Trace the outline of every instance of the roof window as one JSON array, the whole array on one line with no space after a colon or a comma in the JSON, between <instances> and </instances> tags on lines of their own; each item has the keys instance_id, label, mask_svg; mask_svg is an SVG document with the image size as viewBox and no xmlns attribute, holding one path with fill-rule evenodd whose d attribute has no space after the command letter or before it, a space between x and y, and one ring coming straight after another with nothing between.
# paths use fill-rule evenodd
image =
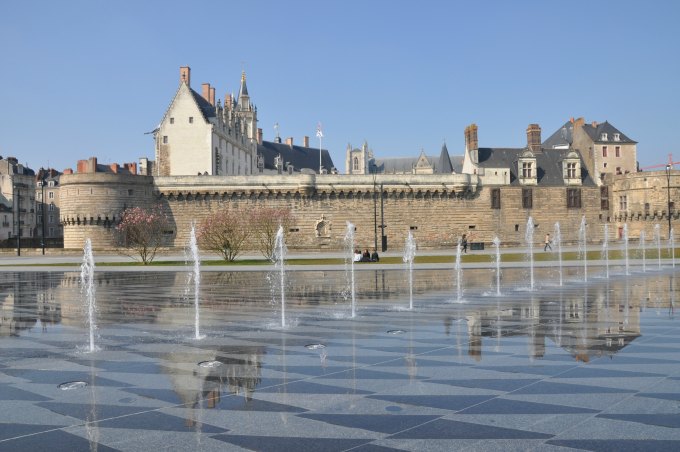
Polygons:
<instances>
[{"instance_id":1,"label":"roof window","mask_svg":"<svg viewBox=\"0 0 680 452\"><path fill-rule=\"evenodd\" d=\"M620 141L620 134L618 133L614 133L613 136L614 141Z\"/></svg>"},{"instance_id":2,"label":"roof window","mask_svg":"<svg viewBox=\"0 0 680 452\"><path fill-rule=\"evenodd\" d=\"M606 133L601 133L601 141L607 141L608 139L608 134Z\"/></svg>"}]
</instances>

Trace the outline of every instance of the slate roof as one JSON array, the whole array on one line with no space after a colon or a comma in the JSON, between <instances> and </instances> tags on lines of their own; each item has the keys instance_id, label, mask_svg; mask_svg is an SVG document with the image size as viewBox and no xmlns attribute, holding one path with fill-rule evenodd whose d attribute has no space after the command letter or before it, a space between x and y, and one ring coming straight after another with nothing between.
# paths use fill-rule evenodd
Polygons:
<instances>
[{"instance_id":1,"label":"slate roof","mask_svg":"<svg viewBox=\"0 0 680 452\"><path fill-rule=\"evenodd\" d=\"M258 154L264 157L265 170L276 170L274 160L280 153L284 163L288 162L294 166L294 171L298 172L304 168L308 168L318 173L319 165L319 148L306 147L295 145L291 146L287 144L265 141L258 145L257 150ZM334 167L332 159L328 151L324 149L321 153L322 166L329 171Z\"/></svg>"},{"instance_id":2,"label":"slate roof","mask_svg":"<svg viewBox=\"0 0 680 452\"><path fill-rule=\"evenodd\" d=\"M595 126L591 124L584 124L583 129L594 142L601 143L618 143L633 144L638 143L631 139L621 132L615 127L606 121L604 123L600 123ZM543 142L542 147L546 149L553 149L559 146L568 146L572 144L573 140L573 128L574 124L570 121L568 121L560 128ZM602 133L606 133L608 140L604 142L600 140ZM617 142L613 138L617 132L620 138Z\"/></svg>"},{"instance_id":3,"label":"slate roof","mask_svg":"<svg viewBox=\"0 0 680 452\"><path fill-rule=\"evenodd\" d=\"M538 169L537 176L537 182L539 186L564 186L564 181L562 171L562 161L571 150L567 149L545 149L543 152L535 154ZM479 167L484 168L510 168L510 185L520 185L517 174L518 168L517 163L521 154L527 150L526 148L479 148L478 153ZM595 185L579 153L581 161L582 184L590 186Z\"/></svg>"},{"instance_id":4,"label":"slate roof","mask_svg":"<svg viewBox=\"0 0 680 452\"><path fill-rule=\"evenodd\" d=\"M571 121L567 121L565 124L549 137L541 144L544 149L553 149L559 146L570 146L573 141L573 124Z\"/></svg>"},{"instance_id":5,"label":"slate roof","mask_svg":"<svg viewBox=\"0 0 680 452\"><path fill-rule=\"evenodd\" d=\"M206 100L197 92L190 88L191 93L203 115L206 120L216 117L216 111L215 107Z\"/></svg>"},{"instance_id":6,"label":"slate roof","mask_svg":"<svg viewBox=\"0 0 680 452\"><path fill-rule=\"evenodd\" d=\"M453 172L453 168L446 144L443 144L439 159L437 165L438 169L437 173L445 174L449 174Z\"/></svg>"},{"instance_id":7,"label":"slate roof","mask_svg":"<svg viewBox=\"0 0 680 452\"><path fill-rule=\"evenodd\" d=\"M584 125L584 130L591 138L594 142L607 143L637 143L622 133L615 127L606 121L604 123L598 124L594 127L589 124ZM603 133L607 133L607 140L603 141L600 139ZM615 141L613 138L615 133L619 133L619 140Z\"/></svg>"},{"instance_id":8,"label":"slate roof","mask_svg":"<svg viewBox=\"0 0 680 452\"><path fill-rule=\"evenodd\" d=\"M373 163L377 168L377 172L381 174L388 174L411 173L416 166L420 157L401 157L378 159L374 159ZM426 155L425 156L433 167L434 174L450 174L454 171L458 173L462 172L463 156L459 156L449 157L447 146L443 144L442 151L439 156Z\"/></svg>"}]
</instances>

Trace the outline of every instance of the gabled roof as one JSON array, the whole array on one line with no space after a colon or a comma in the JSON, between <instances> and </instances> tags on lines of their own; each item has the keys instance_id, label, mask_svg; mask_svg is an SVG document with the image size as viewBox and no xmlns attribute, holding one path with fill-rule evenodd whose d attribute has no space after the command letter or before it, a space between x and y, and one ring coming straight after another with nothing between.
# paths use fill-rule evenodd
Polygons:
<instances>
[{"instance_id":1,"label":"gabled roof","mask_svg":"<svg viewBox=\"0 0 680 452\"><path fill-rule=\"evenodd\" d=\"M564 186L562 162L572 150L566 149L547 149L540 153L535 154L537 168L537 181L539 186ZM509 168L510 172L510 185L520 185L517 174L518 168L518 161L523 152L528 148L479 148L478 152L479 168ZM580 153L581 165L582 184L592 186L594 183L587 170Z\"/></svg>"},{"instance_id":2,"label":"gabled roof","mask_svg":"<svg viewBox=\"0 0 680 452\"><path fill-rule=\"evenodd\" d=\"M616 127L605 121L604 123L584 124L583 129L594 142L603 143L620 143L633 144L638 143L619 131ZM552 149L570 146L573 142L573 130L574 124L568 120L565 124L544 141L542 145L543 149ZM607 141L600 140L603 133L607 133ZM619 140L615 141L613 135L619 133Z\"/></svg>"},{"instance_id":3,"label":"gabled roof","mask_svg":"<svg viewBox=\"0 0 680 452\"><path fill-rule=\"evenodd\" d=\"M263 155L264 161L265 169L276 170L274 159L280 154L285 165L287 162L293 165L295 171L300 171L301 169L308 168L318 173L319 167L319 148L306 147L295 145L291 146L287 144L265 141L258 145L257 150L258 154ZM321 162L323 167L330 172L334 165L328 150L321 150Z\"/></svg>"},{"instance_id":4,"label":"gabled roof","mask_svg":"<svg viewBox=\"0 0 680 452\"><path fill-rule=\"evenodd\" d=\"M590 124L586 124L583 126L584 130L594 142L609 143L607 142L618 143L636 143L635 141L629 138L618 130L618 129L606 121L603 123L597 124L594 126ZM601 140L602 135L603 133L607 134L607 140ZM618 133L620 140L616 141L612 138Z\"/></svg>"},{"instance_id":5,"label":"gabled roof","mask_svg":"<svg viewBox=\"0 0 680 452\"><path fill-rule=\"evenodd\" d=\"M207 121L211 118L216 118L216 111L215 107L206 100L199 94L195 91L193 89L189 88L193 97L205 120Z\"/></svg>"}]
</instances>

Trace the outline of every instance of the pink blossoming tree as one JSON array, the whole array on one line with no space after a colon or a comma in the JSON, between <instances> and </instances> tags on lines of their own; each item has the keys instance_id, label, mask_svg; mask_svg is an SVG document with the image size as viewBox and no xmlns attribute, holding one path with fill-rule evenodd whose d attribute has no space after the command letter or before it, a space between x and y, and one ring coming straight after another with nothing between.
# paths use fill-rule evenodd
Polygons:
<instances>
[{"instance_id":1,"label":"pink blossoming tree","mask_svg":"<svg viewBox=\"0 0 680 452\"><path fill-rule=\"evenodd\" d=\"M242 251L247 240L250 235L250 231L248 219L243 212L232 209L225 208L212 213L201 222L197 229L199 242L202 247L221 254L225 261L234 261Z\"/></svg>"},{"instance_id":2,"label":"pink blossoming tree","mask_svg":"<svg viewBox=\"0 0 680 452\"><path fill-rule=\"evenodd\" d=\"M157 207L146 209L139 207L125 209L121 215L121 220L117 227L121 246L131 254L138 255L144 265L151 263L155 257L157 250L161 246L164 230L168 229L169 225L169 221L166 215Z\"/></svg>"}]
</instances>

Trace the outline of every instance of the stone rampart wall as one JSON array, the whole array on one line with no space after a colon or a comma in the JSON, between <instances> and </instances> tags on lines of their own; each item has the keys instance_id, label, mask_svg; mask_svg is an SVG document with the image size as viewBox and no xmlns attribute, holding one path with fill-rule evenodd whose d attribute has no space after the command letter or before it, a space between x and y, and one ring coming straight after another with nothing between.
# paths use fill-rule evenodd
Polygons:
<instances>
[{"instance_id":1,"label":"stone rampart wall","mask_svg":"<svg viewBox=\"0 0 680 452\"><path fill-rule=\"evenodd\" d=\"M522 208L522 187L506 186L481 188L476 175L354 175L314 175L153 177L98 174L64 176L62 180L62 220L64 224L65 248L79 248L87 237L91 238L96 248L114 247L113 227L125 207L159 204L171 219L173 233L166 235L166 246L184 247L188 241L192 222L199 222L215 210L228 207L248 212L255 206L290 207L295 219L287 238L289 248L321 251L342 249L348 221L356 225L355 247L373 249L376 237L380 249L380 228L382 211L389 250L401 250L409 231L413 234L420 249L453 248L462 233L469 234L469 242L484 242L487 249L496 235L505 246L524 244L527 220L530 215L535 222L534 241L542 244L544 233L553 233L555 221L560 223L564 243L576 243L582 216L586 216L589 242L600 242L604 225L611 213L601 209L600 187L581 187L582 208L566 208L566 187L534 187L532 209ZM490 193L493 188L501 189L501 209L492 209Z\"/></svg>"}]
</instances>

